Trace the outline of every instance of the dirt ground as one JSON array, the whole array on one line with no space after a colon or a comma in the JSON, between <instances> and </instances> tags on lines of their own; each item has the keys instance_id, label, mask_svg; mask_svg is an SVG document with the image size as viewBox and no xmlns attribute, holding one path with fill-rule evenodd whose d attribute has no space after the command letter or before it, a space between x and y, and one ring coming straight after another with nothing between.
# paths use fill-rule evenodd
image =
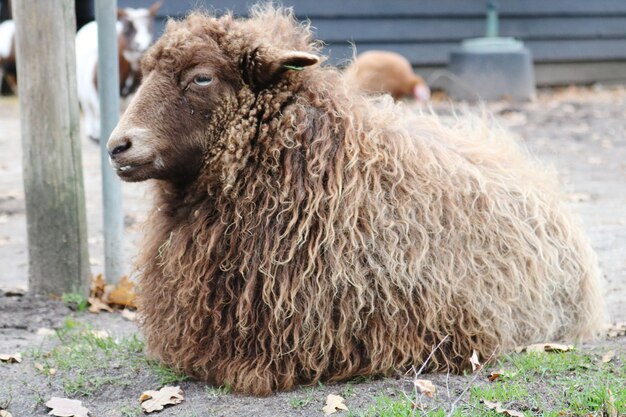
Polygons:
<instances>
[{"instance_id":1,"label":"dirt ground","mask_svg":"<svg viewBox=\"0 0 626 417\"><path fill-rule=\"evenodd\" d=\"M539 159L555 166L566 190L573 210L579 215L596 251L606 279L605 294L610 322L626 321L626 88L619 86L607 87L598 86L591 88L571 88L541 91L536 101L524 104L504 102L488 104L489 111L525 143ZM15 97L1 97L0 102L0 265L0 353L27 352L43 348L50 340L36 333L39 328L60 328L70 312L63 304L39 298L4 296L1 291L27 285L27 251L18 103ZM232 395L208 395L203 384L187 381L182 383L186 399L184 403L159 414L165 416L199 416L212 415L229 416L322 415L323 398L329 393L342 393L348 388L355 391L351 397L351 405L356 408L363 407L376 396L384 392L393 397L406 382L400 377L364 382L353 387L342 384L314 388L315 402L294 408L294 399L309 398L311 388L261 399ZM0 403L11 399L10 411L16 416L45 416L48 410L41 403L41 397L64 396L61 383L39 377L33 368L0 365ZM103 253L99 148L87 139L83 139L83 154L88 223L90 262L94 275L103 271ZM96 396L82 399L95 416L132 416L120 411L145 389L152 389L156 381L153 374L141 373L127 386L106 388ZM149 203L145 184L123 184L126 237L124 244L129 272L141 232L140 225ZM93 315L81 313L78 319L90 322L95 328L106 329L117 338L137 333L135 324L113 314ZM435 100L434 109L441 114L450 114L451 104ZM464 376L450 380L452 393L464 386ZM625 339L619 339L620 349L625 350ZM456 103L457 108L465 105Z\"/></svg>"}]
</instances>

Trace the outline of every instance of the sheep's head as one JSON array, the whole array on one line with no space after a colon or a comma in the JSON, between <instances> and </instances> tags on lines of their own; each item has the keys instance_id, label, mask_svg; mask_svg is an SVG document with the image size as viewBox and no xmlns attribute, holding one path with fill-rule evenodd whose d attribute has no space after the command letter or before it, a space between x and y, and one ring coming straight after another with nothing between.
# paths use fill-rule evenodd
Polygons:
<instances>
[{"instance_id":1,"label":"sheep's head","mask_svg":"<svg viewBox=\"0 0 626 417\"><path fill-rule=\"evenodd\" d=\"M280 80L288 73L317 63L320 59L312 53L281 48L259 39L251 28L250 21L233 19L229 14L219 19L200 14L192 14L183 22L169 22L165 34L148 52L142 62L143 83L110 137L107 145L112 165L122 180L129 181L142 181L151 178L175 182L187 182L193 180L207 160L222 149L228 149L229 143L220 143L220 133L229 119L236 116L240 91L246 87L254 95Z\"/></svg>"}]
</instances>

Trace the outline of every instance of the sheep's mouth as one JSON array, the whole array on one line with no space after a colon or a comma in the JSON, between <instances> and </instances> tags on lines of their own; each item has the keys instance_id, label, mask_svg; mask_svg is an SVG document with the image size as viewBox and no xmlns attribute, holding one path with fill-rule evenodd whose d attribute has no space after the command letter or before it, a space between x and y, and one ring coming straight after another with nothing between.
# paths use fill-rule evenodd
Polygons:
<instances>
[{"instance_id":1,"label":"sheep's mouth","mask_svg":"<svg viewBox=\"0 0 626 417\"><path fill-rule=\"evenodd\" d=\"M152 162L148 162L144 163L132 164L116 165L114 168L118 176L122 179L128 181L140 181L146 178L146 168L152 165Z\"/></svg>"}]
</instances>

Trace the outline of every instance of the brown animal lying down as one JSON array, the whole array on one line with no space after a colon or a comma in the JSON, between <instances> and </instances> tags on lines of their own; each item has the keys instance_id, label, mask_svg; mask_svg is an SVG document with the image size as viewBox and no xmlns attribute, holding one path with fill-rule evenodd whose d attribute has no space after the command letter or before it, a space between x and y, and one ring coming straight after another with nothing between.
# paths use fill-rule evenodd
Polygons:
<instances>
[{"instance_id":1,"label":"brown animal lying down","mask_svg":"<svg viewBox=\"0 0 626 417\"><path fill-rule=\"evenodd\" d=\"M290 10L254 8L250 20L193 13L181 22L169 21L165 34L148 52L143 61L144 82L107 143L113 167L124 181L154 180L155 203L139 260L143 327L149 352L163 361L211 384L230 384L236 391L261 395L319 381L341 381L360 375L386 375L424 362L433 346L445 339L426 368L461 373L475 350L482 359L520 344L562 339L577 340L595 335L602 318L598 268L590 246L560 200L553 177L532 163L508 137L481 124L459 120L456 126L444 127L434 115L411 115L386 96L374 101L351 89L336 68L317 66L319 49L306 25L295 23Z\"/></svg>"},{"instance_id":2,"label":"brown animal lying down","mask_svg":"<svg viewBox=\"0 0 626 417\"><path fill-rule=\"evenodd\" d=\"M411 65L408 60L398 53L387 51L369 51L361 54L346 68L346 77L355 83L357 87L369 94L376 94L387 93L397 100L406 97L411 97L419 101L426 101L430 99L430 89L423 79L414 73Z\"/></svg>"}]
</instances>

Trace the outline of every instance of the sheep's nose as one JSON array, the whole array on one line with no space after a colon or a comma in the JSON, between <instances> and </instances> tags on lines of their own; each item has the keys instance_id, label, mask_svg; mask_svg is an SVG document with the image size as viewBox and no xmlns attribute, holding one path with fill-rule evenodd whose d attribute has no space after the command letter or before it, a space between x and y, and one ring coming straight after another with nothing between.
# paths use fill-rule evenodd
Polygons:
<instances>
[{"instance_id":1,"label":"sheep's nose","mask_svg":"<svg viewBox=\"0 0 626 417\"><path fill-rule=\"evenodd\" d=\"M128 138L124 138L121 140L121 144L119 144L115 146L111 149L109 149L109 156L114 159L116 156L124 152L130 148L131 148L132 144L131 140Z\"/></svg>"}]
</instances>

